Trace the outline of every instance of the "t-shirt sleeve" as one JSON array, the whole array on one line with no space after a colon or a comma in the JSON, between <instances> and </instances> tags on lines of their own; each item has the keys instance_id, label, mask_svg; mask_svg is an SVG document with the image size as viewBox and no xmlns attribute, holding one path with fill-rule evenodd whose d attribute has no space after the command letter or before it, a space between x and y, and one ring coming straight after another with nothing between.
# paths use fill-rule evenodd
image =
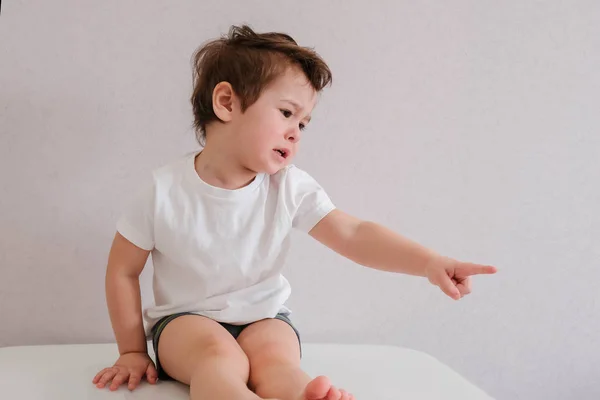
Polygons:
<instances>
[{"instance_id":1,"label":"t-shirt sleeve","mask_svg":"<svg viewBox=\"0 0 600 400\"><path fill-rule=\"evenodd\" d=\"M325 191L314 178L304 171L292 165L289 168L288 175L291 204L289 209L292 219L292 226L301 231L308 232L323 218L328 214L335 209L335 206Z\"/></svg>"},{"instance_id":2,"label":"t-shirt sleeve","mask_svg":"<svg viewBox=\"0 0 600 400\"><path fill-rule=\"evenodd\" d=\"M129 202L117 222L117 231L124 237L135 245L145 250L151 251L154 247L154 216L155 194L155 184L151 182L138 190L138 191Z\"/></svg>"}]
</instances>

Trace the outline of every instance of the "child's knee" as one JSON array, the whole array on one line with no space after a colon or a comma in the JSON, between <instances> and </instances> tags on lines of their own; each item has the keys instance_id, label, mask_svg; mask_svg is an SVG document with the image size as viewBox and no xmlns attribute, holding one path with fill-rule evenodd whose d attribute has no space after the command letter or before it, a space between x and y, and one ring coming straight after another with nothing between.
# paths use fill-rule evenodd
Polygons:
<instances>
[{"instance_id":1,"label":"child's knee","mask_svg":"<svg viewBox=\"0 0 600 400\"><path fill-rule=\"evenodd\" d=\"M157 340L158 344L157 359L160 363L158 367L163 368L166 373L175 379L188 383L192 376L206 370L211 365L221 364L228 365L239 370L241 374L248 374L249 366L249 361L246 355L234 339L215 322L198 316L183 316L168 323Z\"/></svg>"}]
</instances>

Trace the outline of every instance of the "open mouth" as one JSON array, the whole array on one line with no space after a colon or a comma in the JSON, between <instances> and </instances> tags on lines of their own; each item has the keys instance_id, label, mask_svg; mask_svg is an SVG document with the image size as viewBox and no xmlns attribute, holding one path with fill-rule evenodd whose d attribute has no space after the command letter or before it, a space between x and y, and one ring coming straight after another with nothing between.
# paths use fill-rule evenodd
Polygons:
<instances>
[{"instance_id":1,"label":"open mouth","mask_svg":"<svg viewBox=\"0 0 600 400\"><path fill-rule=\"evenodd\" d=\"M287 150L283 149L274 149L274 151L280 155L283 159L285 159L287 158L289 154L288 154Z\"/></svg>"}]
</instances>

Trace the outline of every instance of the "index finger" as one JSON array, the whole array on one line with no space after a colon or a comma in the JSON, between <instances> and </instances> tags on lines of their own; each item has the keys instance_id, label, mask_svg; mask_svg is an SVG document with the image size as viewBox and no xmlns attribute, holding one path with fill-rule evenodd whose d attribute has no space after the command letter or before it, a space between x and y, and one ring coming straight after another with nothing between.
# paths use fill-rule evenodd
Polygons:
<instances>
[{"instance_id":1,"label":"index finger","mask_svg":"<svg viewBox=\"0 0 600 400\"><path fill-rule=\"evenodd\" d=\"M133 373L132 372L129 378L128 386L129 390L132 390L136 388L140 382L141 380L141 375Z\"/></svg>"},{"instance_id":2,"label":"index finger","mask_svg":"<svg viewBox=\"0 0 600 400\"><path fill-rule=\"evenodd\" d=\"M487 274L493 274L497 272L497 268L493 266L476 264L474 263L462 263L459 268L465 270L468 275Z\"/></svg>"}]
</instances>

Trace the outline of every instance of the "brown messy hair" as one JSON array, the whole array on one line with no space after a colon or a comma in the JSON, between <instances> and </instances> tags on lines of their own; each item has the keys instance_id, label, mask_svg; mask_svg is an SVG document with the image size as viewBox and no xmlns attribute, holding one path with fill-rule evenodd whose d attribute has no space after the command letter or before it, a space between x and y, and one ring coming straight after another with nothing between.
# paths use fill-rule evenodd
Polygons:
<instances>
[{"instance_id":1,"label":"brown messy hair","mask_svg":"<svg viewBox=\"0 0 600 400\"><path fill-rule=\"evenodd\" d=\"M203 147L206 137L206 127L209 122L219 120L213 109L212 97L215 86L222 81L229 82L241 102L242 113L257 100L265 87L286 70L290 66L295 65L301 69L314 89L319 92L332 82L332 74L326 63L313 49L299 46L291 36L279 32L256 33L248 25L237 26L233 25L227 35L203 44L193 54L193 93L191 97L194 119L193 127L198 141Z\"/></svg>"}]
</instances>

